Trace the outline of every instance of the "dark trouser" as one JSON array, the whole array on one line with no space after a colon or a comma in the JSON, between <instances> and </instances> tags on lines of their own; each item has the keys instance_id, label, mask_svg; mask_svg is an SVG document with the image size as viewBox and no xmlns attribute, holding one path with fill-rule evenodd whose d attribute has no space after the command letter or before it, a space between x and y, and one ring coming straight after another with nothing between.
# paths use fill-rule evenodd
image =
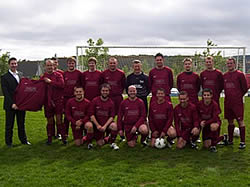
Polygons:
<instances>
[{"instance_id":1,"label":"dark trouser","mask_svg":"<svg viewBox=\"0 0 250 187\"><path fill-rule=\"evenodd\" d=\"M144 102L146 113L147 116L148 112L148 107L147 96L145 97L137 97L139 98Z\"/></svg>"},{"instance_id":2,"label":"dark trouser","mask_svg":"<svg viewBox=\"0 0 250 187\"><path fill-rule=\"evenodd\" d=\"M25 131L25 111L15 110L5 110L6 123L5 124L5 141L6 145L10 145L12 144L13 130L15 119L15 115L17 119L18 133L19 141L20 139L21 143L25 143L27 140L26 134Z\"/></svg>"}]
</instances>

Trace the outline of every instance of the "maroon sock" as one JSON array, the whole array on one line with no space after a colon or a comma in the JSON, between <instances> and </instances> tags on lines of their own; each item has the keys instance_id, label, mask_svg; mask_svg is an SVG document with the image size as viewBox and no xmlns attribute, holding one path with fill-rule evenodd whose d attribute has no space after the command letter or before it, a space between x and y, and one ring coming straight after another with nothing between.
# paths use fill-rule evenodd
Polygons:
<instances>
[{"instance_id":1,"label":"maroon sock","mask_svg":"<svg viewBox=\"0 0 250 187\"><path fill-rule=\"evenodd\" d=\"M69 131L69 121L65 118L64 117L64 120L65 132L68 137Z\"/></svg>"},{"instance_id":2,"label":"maroon sock","mask_svg":"<svg viewBox=\"0 0 250 187\"><path fill-rule=\"evenodd\" d=\"M66 129L64 123L63 123L59 125L58 126L59 130L60 128L60 133L62 137L62 140L66 140L67 138L66 133Z\"/></svg>"},{"instance_id":3,"label":"maroon sock","mask_svg":"<svg viewBox=\"0 0 250 187\"><path fill-rule=\"evenodd\" d=\"M228 130L229 142L233 142L233 136L235 125L228 125Z\"/></svg>"},{"instance_id":4,"label":"maroon sock","mask_svg":"<svg viewBox=\"0 0 250 187\"><path fill-rule=\"evenodd\" d=\"M212 134L211 141L211 146L216 146L218 142L217 143L218 137L218 131L215 131L210 134Z\"/></svg>"},{"instance_id":5,"label":"maroon sock","mask_svg":"<svg viewBox=\"0 0 250 187\"><path fill-rule=\"evenodd\" d=\"M146 139L148 135L149 134L143 135L145 134L141 134L141 143L143 143Z\"/></svg>"},{"instance_id":6,"label":"maroon sock","mask_svg":"<svg viewBox=\"0 0 250 187\"><path fill-rule=\"evenodd\" d=\"M50 142L51 144L52 140L52 136L48 136L48 142Z\"/></svg>"},{"instance_id":7,"label":"maroon sock","mask_svg":"<svg viewBox=\"0 0 250 187\"><path fill-rule=\"evenodd\" d=\"M87 135L87 142L86 140L87 144L91 143L94 135L94 133L90 133L88 131L86 137Z\"/></svg>"},{"instance_id":8,"label":"maroon sock","mask_svg":"<svg viewBox=\"0 0 250 187\"><path fill-rule=\"evenodd\" d=\"M216 145L224 139L224 136L219 136L218 138L217 136Z\"/></svg>"},{"instance_id":9,"label":"maroon sock","mask_svg":"<svg viewBox=\"0 0 250 187\"><path fill-rule=\"evenodd\" d=\"M193 134L192 139L192 141L193 143L197 141L199 138L199 136L194 136Z\"/></svg>"},{"instance_id":10,"label":"maroon sock","mask_svg":"<svg viewBox=\"0 0 250 187\"><path fill-rule=\"evenodd\" d=\"M116 139L118 131L111 131L111 138L109 140L110 143L114 143Z\"/></svg>"},{"instance_id":11,"label":"maroon sock","mask_svg":"<svg viewBox=\"0 0 250 187\"><path fill-rule=\"evenodd\" d=\"M239 127L240 133L240 138L241 142L245 142L245 126L241 126L243 127Z\"/></svg>"},{"instance_id":12,"label":"maroon sock","mask_svg":"<svg viewBox=\"0 0 250 187\"><path fill-rule=\"evenodd\" d=\"M54 124L47 124L47 128L46 126L47 130L47 135L48 137L52 137L54 135L53 132L53 128Z\"/></svg>"},{"instance_id":13,"label":"maroon sock","mask_svg":"<svg viewBox=\"0 0 250 187\"><path fill-rule=\"evenodd\" d=\"M167 141L171 143L171 141L175 138L172 138L168 136L167 139Z\"/></svg>"}]
</instances>

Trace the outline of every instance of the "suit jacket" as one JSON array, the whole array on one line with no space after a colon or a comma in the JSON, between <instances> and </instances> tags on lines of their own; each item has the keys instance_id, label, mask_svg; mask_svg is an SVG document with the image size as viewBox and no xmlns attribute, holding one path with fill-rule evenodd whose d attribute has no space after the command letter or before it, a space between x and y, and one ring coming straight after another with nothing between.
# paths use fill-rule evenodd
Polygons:
<instances>
[{"instance_id":1,"label":"suit jacket","mask_svg":"<svg viewBox=\"0 0 250 187\"><path fill-rule=\"evenodd\" d=\"M15 90L18 85L18 83L14 76L8 71L7 73L1 76L1 82L2 90L4 97L4 103L3 108L6 110L11 110L12 108L12 104L14 104L14 100L13 99ZM18 75L20 79L23 77L21 72L18 72Z\"/></svg>"}]
</instances>

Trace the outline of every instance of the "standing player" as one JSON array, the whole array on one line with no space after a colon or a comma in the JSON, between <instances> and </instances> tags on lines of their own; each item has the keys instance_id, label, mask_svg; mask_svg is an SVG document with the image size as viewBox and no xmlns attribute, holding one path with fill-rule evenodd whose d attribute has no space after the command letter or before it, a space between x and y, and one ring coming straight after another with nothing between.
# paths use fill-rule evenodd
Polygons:
<instances>
[{"instance_id":1,"label":"standing player","mask_svg":"<svg viewBox=\"0 0 250 187\"><path fill-rule=\"evenodd\" d=\"M202 89L209 88L212 90L213 94L213 101L214 99L217 103L220 108L220 101L219 103L220 95L221 91L222 93L223 87L223 75L221 71L217 69L214 68L214 61L212 56L207 56L205 62L206 70L202 71L200 74L201 83Z\"/></svg>"},{"instance_id":2,"label":"standing player","mask_svg":"<svg viewBox=\"0 0 250 187\"><path fill-rule=\"evenodd\" d=\"M111 87L110 97L114 103L115 107L115 114L117 114L119 109L119 107L123 99L122 94L125 87L126 81L125 73L121 70L117 68L118 64L118 62L116 58L112 57L108 59L108 70L107 68L104 72L103 70L101 77L102 77L102 82L104 83L108 83Z\"/></svg>"},{"instance_id":3,"label":"standing player","mask_svg":"<svg viewBox=\"0 0 250 187\"><path fill-rule=\"evenodd\" d=\"M248 90L247 81L243 72L236 70L236 62L234 58L230 57L227 61L226 64L228 71L223 75L224 81L225 100L224 101L224 113L225 117L228 121L228 130L229 140L228 145L233 144L233 134L235 126L234 123L234 119L236 119L239 125L240 133L240 141L239 149L243 149L246 147L245 142L245 125L243 119L244 121L244 110L243 97Z\"/></svg>"},{"instance_id":4,"label":"standing player","mask_svg":"<svg viewBox=\"0 0 250 187\"><path fill-rule=\"evenodd\" d=\"M47 132L48 138L47 145L51 145L52 141L52 136L54 135L53 128L55 120L54 121L54 116L56 116L56 125L59 132L62 136L62 140L65 145L67 144L66 136L65 131L65 127L63 123L62 123L63 103L63 97L64 81L63 76L59 73L53 70L53 61L51 60L46 60L45 65L45 71L46 71L42 77L41 76L41 80L44 80L47 85L47 95L46 102L44 108L45 116L47 119Z\"/></svg>"},{"instance_id":5,"label":"standing player","mask_svg":"<svg viewBox=\"0 0 250 187\"><path fill-rule=\"evenodd\" d=\"M145 146L147 145L146 141L145 141L148 134L148 128L146 124L145 123L146 113L144 104L142 100L136 97L136 87L132 85L128 87L128 98L123 101L122 102L119 109L118 118L117 122L118 126L119 133L121 137L124 136L124 130L127 142L129 147L135 147L137 138L137 132L141 134L141 143Z\"/></svg>"},{"instance_id":6,"label":"standing player","mask_svg":"<svg viewBox=\"0 0 250 187\"><path fill-rule=\"evenodd\" d=\"M96 141L99 146L103 146L105 144L104 137L106 131L110 131L111 132L111 136L109 137L108 135L108 141L111 145L111 146L114 150L118 150L120 148L115 144L115 140L117 135L117 125L114 121L114 118L115 114L113 101L109 98L110 89L111 89L110 85L109 85L105 83L101 85L101 96L99 96L93 99L91 103L90 111L90 115L92 123L95 125L95 133L94 131Z\"/></svg>"},{"instance_id":7,"label":"standing player","mask_svg":"<svg viewBox=\"0 0 250 187\"><path fill-rule=\"evenodd\" d=\"M63 75L64 71L60 69L58 69L59 63L58 59L56 57L52 57L51 59L53 62L53 70L57 72L58 72Z\"/></svg>"},{"instance_id":8,"label":"standing player","mask_svg":"<svg viewBox=\"0 0 250 187\"><path fill-rule=\"evenodd\" d=\"M180 102L174 109L174 119L177 136L177 149L181 149L185 147L187 143L191 143L192 148L196 149L198 148L196 144L194 142L198 139L200 131L199 126L199 119L196 107L195 105L188 101L189 99L188 95L186 91L181 91L179 94L179 102Z\"/></svg>"},{"instance_id":9,"label":"standing player","mask_svg":"<svg viewBox=\"0 0 250 187\"><path fill-rule=\"evenodd\" d=\"M86 140L88 147L88 149L92 149L94 147L91 143L93 136L94 136L93 131L93 126L91 122L89 120L88 112L90 104L88 100L84 98L84 91L82 87L77 86L75 89L74 94L75 92L75 98L73 98L69 99L66 105L66 114L67 118L71 123L71 124L75 145L79 146L83 144L83 130L86 129L87 131Z\"/></svg>"},{"instance_id":10,"label":"standing player","mask_svg":"<svg viewBox=\"0 0 250 187\"><path fill-rule=\"evenodd\" d=\"M156 102L152 102L150 103L149 114L149 125L152 133L151 146L154 147L156 138L163 138L167 135L168 146L171 147L172 141L176 136L176 131L172 125L173 119L173 107L171 102L167 101L166 102L165 94L165 90L160 88L158 90L157 88L156 98L157 98Z\"/></svg>"},{"instance_id":11,"label":"standing player","mask_svg":"<svg viewBox=\"0 0 250 187\"><path fill-rule=\"evenodd\" d=\"M219 117L220 111L218 104L212 99L213 95L212 90L209 88L204 88L202 92L202 100L198 103L197 107L200 120L200 125L202 129L202 132L203 144L205 148L210 148L211 153L212 152L217 152L216 146L218 142L222 141L224 137L225 136L219 136L220 134L220 129L221 121ZM224 141L226 144L226 139Z\"/></svg>"},{"instance_id":12,"label":"standing player","mask_svg":"<svg viewBox=\"0 0 250 187\"><path fill-rule=\"evenodd\" d=\"M85 91L85 98L89 100L90 101L94 98L100 95L100 91L101 79L101 72L98 70L96 68L97 59L94 57L90 57L88 60L88 70L84 72L83 71L82 78L82 84Z\"/></svg>"},{"instance_id":13,"label":"standing player","mask_svg":"<svg viewBox=\"0 0 250 187\"><path fill-rule=\"evenodd\" d=\"M192 59L190 58L185 58L183 62L184 64L184 69L185 71L181 73L177 76L177 88L179 92L181 91L185 91L188 93L189 101L196 105L199 101L198 99L198 95L200 88L201 83L200 80L199 75L196 73L192 72Z\"/></svg>"},{"instance_id":14,"label":"standing player","mask_svg":"<svg viewBox=\"0 0 250 187\"><path fill-rule=\"evenodd\" d=\"M65 86L64 89L64 108L65 110L66 104L69 99L74 97L74 88L81 85L81 77L82 73L79 70L75 69L76 63L76 59L73 57L69 57L67 60L67 72L66 70L63 74ZM67 119L66 114L64 117L64 123L66 130L66 135L68 135L69 123L69 122Z\"/></svg>"},{"instance_id":15,"label":"standing player","mask_svg":"<svg viewBox=\"0 0 250 187\"><path fill-rule=\"evenodd\" d=\"M150 102L156 100L156 93L158 88L163 88L165 91L167 100L170 101L171 101L170 96L171 89L173 88L173 74L171 69L163 64L164 62L164 58L162 54L161 53L157 53L155 56L155 61L156 67L152 69L149 73L149 87L152 93L152 98Z\"/></svg>"},{"instance_id":16,"label":"standing player","mask_svg":"<svg viewBox=\"0 0 250 187\"><path fill-rule=\"evenodd\" d=\"M148 76L143 73L142 70L142 64L140 60L134 60L133 63L133 70L135 70L131 74L127 76L126 89L127 90L130 85L134 85L136 87L137 93L137 97L141 99L144 103L146 110L146 114L148 111L148 107L147 96L148 96L150 92L148 82Z\"/></svg>"}]
</instances>

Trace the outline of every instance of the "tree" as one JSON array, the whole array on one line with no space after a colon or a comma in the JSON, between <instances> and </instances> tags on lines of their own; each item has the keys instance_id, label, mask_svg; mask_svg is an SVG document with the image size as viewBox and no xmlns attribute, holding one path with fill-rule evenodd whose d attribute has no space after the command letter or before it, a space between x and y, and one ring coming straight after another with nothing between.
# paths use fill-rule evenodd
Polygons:
<instances>
[{"instance_id":1,"label":"tree","mask_svg":"<svg viewBox=\"0 0 250 187\"><path fill-rule=\"evenodd\" d=\"M10 56L10 54L11 53L7 52L6 53L1 55L0 60L0 76L7 72L8 68L8 60Z\"/></svg>"},{"instance_id":2,"label":"tree","mask_svg":"<svg viewBox=\"0 0 250 187\"><path fill-rule=\"evenodd\" d=\"M105 70L105 65L108 59L108 48L104 47L100 47L104 44L104 41L100 38L95 42L91 37L87 42L89 47L85 51L85 55L79 56L79 62L83 62L84 63L80 65L84 66L87 70L88 66L87 61L89 57L94 57L96 58L98 62L97 63L97 69L103 70L104 68Z\"/></svg>"}]
</instances>

